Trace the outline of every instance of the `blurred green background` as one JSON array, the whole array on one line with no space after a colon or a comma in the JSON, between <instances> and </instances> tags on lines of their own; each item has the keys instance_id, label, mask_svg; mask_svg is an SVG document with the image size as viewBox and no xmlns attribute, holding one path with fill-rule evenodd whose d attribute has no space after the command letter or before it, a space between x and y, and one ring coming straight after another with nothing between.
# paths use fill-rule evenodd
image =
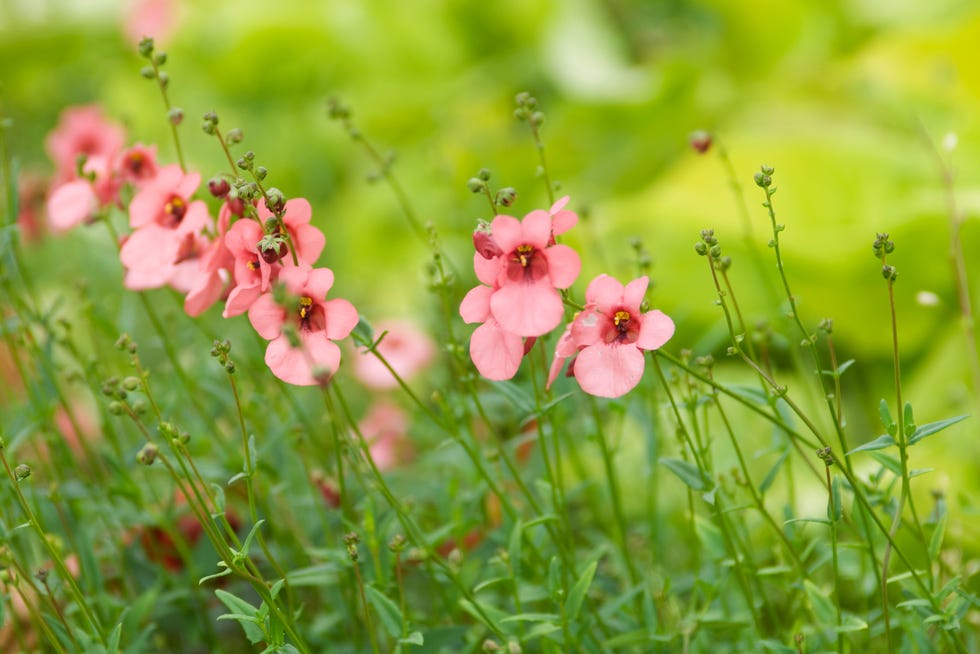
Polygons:
<instances>
[{"instance_id":1,"label":"blurred green background","mask_svg":"<svg viewBox=\"0 0 980 654\"><path fill-rule=\"evenodd\" d=\"M414 238L387 187L366 182L373 165L325 111L327 97L338 96L352 106L358 127L381 149L397 150L395 169L421 218L434 224L460 276L459 293L472 285L469 236L477 218L489 218L486 201L467 192L465 182L483 166L493 170L493 185L517 187L516 216L548 204L529 131L512 117L515 92L528 90L540 99L550 172L587 220L567 236L586 264L575 294L599 271L627 279L637 274L631 239L640 237L653 258L654 303L679 321L674 346L724 353L724 337L705 261L692 252L699 230L713 227L734 263L732 275L745 314L783 326L782 305L772 297L776 273L767 244L770 226L751 176L763 163L775 166L776 204L790 280L807 325L833 317L839 357L859 359L843 389L851 402L873 416L880 396L890 396L891 346L885 287L870 248L876 231L889 231L897 245L899 315L907 388L920 423L975 411L949 258L950 222L934 149L955 133L959 146L951 152L971 284L980 287L974 253L980 244L975 215L980 206L980 5L969 0L651 1L628 0L334 1L162 1L174 24L158 42L169 54L170 98L187 113L181 132L192 166L207 177L224 169L220 149L198 127L201 114L214 109L223 128L242 127L245 143L288 197L307 196L328 241L321 262L337 271L336 295L351 299L369 319L431 313L435 300L426 292L428 249ZM0 77L4 112L15 121L11 147L23 170L49 170L42 141L67 105L100 102L108 115L126 123L131 141L159 143L161 159L173 161L173 148L157 88L139 76L141 61L124 26L141 2L0 0ZM36 274L49 280L120 275L116 262L99 246L104 236L76 235L51 241L35 252ZM971 419L928 446L951 455L948 475L976 475L977 422ZM750 212L747 227L717 148L700 156L688 146L689 133L707 128L727 147ZM745 239L747 229L769 280L761 282ZM870 418L858 418L855 440L877 435ZM936 294L933 307L916 301L921 290Z\"/></svg>"}]
</instances>

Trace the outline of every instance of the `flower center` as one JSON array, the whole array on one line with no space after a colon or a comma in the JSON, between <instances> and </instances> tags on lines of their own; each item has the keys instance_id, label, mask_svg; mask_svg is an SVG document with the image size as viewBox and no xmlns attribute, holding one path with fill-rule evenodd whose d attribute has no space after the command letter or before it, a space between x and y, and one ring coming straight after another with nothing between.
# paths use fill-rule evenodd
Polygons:
<instances>
[{"instance_id":1,"label":"flower center","mask_svg":"<svg viewBox=\"0 0 980 654\"><path fill-rule=\"evenodd\" d=\"M519 261L522 267L527 268L531 261L534 250L533 246L525 244L517 247L516 251L517 255L515 260Z\"/></svg>"},{"instance_id":2,"label":"flower center","mask_svg":"<svg viewBox=\"0 0 980 654\"><path fill-rule=\"evenodd\" d=\"M625 333L628 331L630 322L630 314L625 311L621 310L614 313L613 322L615 326L620 333Z\"/></svg>"},{"instance_id":3,"label":"flower center","mask_svg":"<svg viewBox=\"0 0 980 654\"><path fill-rule=\"evenodd\" d=\"M175 227L180 224L187 211L187 202L178 196L172 196L164 206L164 226L171 227Z\"/></svg>"},{"instance_id":4,"label":"flower center","mask_svg":"<svg viewBox=\"0 0 980 654\"><path fill-rule=\"evenodd\" d=\"M146 162L144 155L140 152L132 152L126 156L125 162L124 164L127 170L135 177L140 177Z\"/></svg>"},{"instance_id":5,"label":"flower center","mask_svg":"<svg viewBox=\"0 0 980 654\"><path fill-rule=\"evenodd\" d=\"M249 260L246 264L246 267L251 271L255 271L260 269L260 264L257 258Z\"/></svg>"}]
</instances>

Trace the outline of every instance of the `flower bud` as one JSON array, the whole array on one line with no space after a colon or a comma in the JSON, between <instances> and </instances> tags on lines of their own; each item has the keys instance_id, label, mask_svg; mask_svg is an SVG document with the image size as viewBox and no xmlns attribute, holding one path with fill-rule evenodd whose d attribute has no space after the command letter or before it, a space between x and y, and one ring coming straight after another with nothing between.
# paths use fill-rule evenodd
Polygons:
<instances>
[{"instance_id":1,"label":"flower bud","mask_svg":"<svg viewBox=\"0 0 980 654\"><path fill-rule=\"evenodd\" d=\"M158 52L154 58L155 63L159 66L161 66L165 64L167 60L167 52Z\"/></svg>"},{"instance_id":2,"label":"flower bud","mask_svg":"<svg viewBox=\"0 0 980 654\"><path fill-rule=\"evenodd\" d=\"M147 79L154 79L156 76L156 72L153 67L149 66L145 66L141 68L140 73L141 76Z\"/></svg>"},{"instance_id":3,"label":"flower bud","mask_svg":"<svg viewBox=\"0 0 980 654\"><path fill-rule=\"evenodd\" d=\"M243 131L239 128L234 128L226 134L226 142L229 144L236 144L240 143L243 139Z\"/></svg>"},{"instance_id":4,"label":"flower bud","mask_svg":"<svg viewBox=\"0 0 980 654\"><path fill-rule=\"evenodd\" d=\"M154 48L154 39L150 37L145 37L138 43L138 51L141 56L145 58L150 58L153 52Z\"/></svg>"},{"instance_id":5,"label":"flower bud","mask_svg":"<svg viewBox=\"0 0 980 654\"><path fill-rule=\"evenodd\" d=\"M485 182L477 178L470 178L466 184L469 191L475 194L482 192L485 187Z\"/></svg>"},{"instance_id":6,"label":"flower bud","mask_svg":"<svg viewBox=\"0 0 980 654\"><path fill-rule=\"evenodd\" d=\"M511 187L506 187L499 190L496 195L496 202L505 207L510 207L516 199L517 193L515 189Z\"/></svg>"},{"instance_id":7,"label":"flower bud","mask_svg":"<svg viewBox=\"0 0 980 654\"><path fill-rule=\"evenodd\" d=\"M155 462L158 452L158 447L152 443L146 443L137 454L136 460L139 464L148 466L153 464Z\"/></svg>"},{"instance_id":8,"label":"flower bud","mask_svg":"<svg viewBox=\"0 0 980 654\"><path fill-rule=\"evenodd\" d=\"M761 188L768 188L771 184L771 176L765 174L760 172L754 175L754 183Z\"/></svg>"},{"instance_id":9,"label":"flower bud","mask_svg":"<svg viewBox=\"0 0 980 654\"><path fill-rule=\"evenodd\" d=\"M264 166L260 166L256 168L255 173L256 177L260 180L265 179L268 173L268 171Z\"/></svg>"},{"instance_id":10,"label":"flower bud","mask_svg":"<svg viewBox=\"0 0 980 654\"><path fill-rule=\"evenodd\" d=\"M703 130L699 130L692 133L689 137L690 146L698 153L702 154L708 151L712 144L712 138L709 132Z\"/></svg>"},{"instance_id":11,"label":"flower bud","mask_svg":"<svg viewBox=\"0 0 980 654\"><path fill-rule=\"evenodd\" d=\"M477 252L484 258L489 260L504 253L494 239L491 233L477 229L473 234L473 241Z\"/></svg>"},{"instance_id":12,"label":"flower bud","mask_svg":"<svg viewBox=\"0 0 980 654\"><path fill-rule=\"evenodd\" d=\"M702 241L700 241L695 244L694 248L696 252L699 256L706 256L708 251L708 246Z\"/></svg>"},{"instance_id":13,"label":"flower bud","mask_svg":"<svg viewBox=\"0 0 980 654\"><path fill-rule=\"evenodd\" d=\"M225 198L228 194L230 190L230 184L226 179L218 177L212 177L208 183L208 188L213 197L220 198Z\"/></svg>"},{"instance_id":14,"label":"flower bud","mask_svg":"<svg viewBox=\"0 0 980 654\"><path fill-rule=\"evenodd\" d=\"M163 89L167 88L169 84L169 75L165 72L160 71L157 75L158 80L160 85Z\"/></svg>"},{"instance_id":15,"label":"flower bud","mask_svg":"<svg viewBox=\"0 0 980 654\"><path fill-rule=\"evenodd\" d=\"M138 389L140 385L140 378L133 376L128 376L122 380L122 384L125 389L129 391L134 391Z\"/></svg>"},{"instance_id":16,"label":"flower bud","mask_svg":"<svg viewBox=\"0 0 980 654\"><path fill-rule=\"evenodd\" d=\"M15 467L14 472L15 477L17 481L21 481L27 478L31 475L31 468L25 464L20 464Z\"/></svg>"},{"instance_id":17,"label":"flower bud","mask_svg":"<svg viewBox=\"0 0 980 654\"><path fill-rule=\"evenodd\" d=\"M175 107L169 110L168 114L168 118L171 124L175 126L180 124L183 120L184 116L184 113L182 109Z\"/></svg>"}]
</instances>

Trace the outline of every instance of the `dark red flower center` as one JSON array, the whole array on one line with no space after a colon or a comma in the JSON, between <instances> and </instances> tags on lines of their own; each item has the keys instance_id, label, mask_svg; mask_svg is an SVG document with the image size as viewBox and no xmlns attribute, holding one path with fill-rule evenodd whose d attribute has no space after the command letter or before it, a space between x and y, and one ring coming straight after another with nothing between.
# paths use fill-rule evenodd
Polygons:
<instances>
[{"instance_id":1,"label":"dark red flower center","mask_svg":"<svg viewBox=\"0 0 980 654\"><path fill-rule=\"evenodd\" d=\"M164 214L163 225L166 227L174 227L178 226L186 214L188 207L186 201L180 197L175 195L170 198L164 205Z\"/></svg>"},{"instance_id":2,"label":"dark red flower center","mask_svg":"<svg viewBox=\"0 0 980 654\"><path fill-rule=\"evenodd\" d=\"M507 277L513 281L521 281L534 282L547 275L548 271L547 259L531 244L521 244L511 254L507 268Z\"/></svg>"},{"instance_id":3,"label":"dark red flower center","mask_svg":"<svg viewBox=\"0 0 980 654\"><path fill-rule=\"evenodd\" d=\"M309 296L301 296L299 299L299 308L298 313L300 329L306 331L320 331L325 329L325 317L322 308L314 302L313 298Z\"/></svg>"},{"instance_id":4,"label":"dark red flower center","mask_svg":"<svg viewBox=\"0 0 980 654\"><path fill-rule=\"evenodd\" d=\"M633 343L638 339L640 327L639 323L633 319L629 311L620 308L611 315L611 323L604 331L603 337L606 343Z\"/></svg>"}]
</instances>

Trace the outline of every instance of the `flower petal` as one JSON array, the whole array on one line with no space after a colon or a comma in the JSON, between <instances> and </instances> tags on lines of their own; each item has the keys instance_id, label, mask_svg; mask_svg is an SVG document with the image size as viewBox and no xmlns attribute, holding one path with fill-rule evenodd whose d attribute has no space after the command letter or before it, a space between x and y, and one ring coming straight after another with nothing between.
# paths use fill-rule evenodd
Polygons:
<instances>
[{"instance_id":1,"label":"flower petal","mask_svg":"<svg viewBox=\"0 0 980 654\"><path fill-rule=\"evenodd\" d=\"M647 350L655 350L664 345L673 335L675 331L675 325L671 318L659 310L654 310L643 314L640 331L635 346Z\"/></svg>"},{"instance_id":2,"label":"flower petal","mask_svg":"<svg viewBox=\"0 0 980 654\"><path fill-rule=\"evenodd\" d=\"M623 294L623 304L631 313L639 311L639 308L644 298L650 279L646 276L642 276L629 282L624 289Z\"/></svg>"},{"instance_id":3,"label":"flower petal","mask_svg":"<svg viewBox=\"0 0 980 654\"><path fill-rule=\"evenodd\" d=\"M316 300L324 300L334 282L334 274L332 270L324 267L310 270L309 275L305 283L304 291ZM281 279L285 273L285 271L279 275Z\"/></svg>"},{"instance_id":4,"label":"flower petal","mask_svg":"<svg viewBox=\"0 0 980 654\"><path fill-rule=\"evenodd\" d=\"M593 305L601 312L609 314L618 309L622 302L624 288L620 282L614 278L605 274L601 274L591 281L586 291L586 303Z\"/></svg>"},{"instance_id":5,"label":"flower petal","mask_svg":"<svg viewBox=\"0 0 980 654\"><path fill-rule=\"evenodd\" d=\"M347 337L359 321L358 312L350 302L344 299L332 299L324 303L326 326L326 337L332 340L339 340Z\"/></svg>"},{"instance_id":6,"label":"flower petal","mask_svg":"<svg viewBox=\"0 0 980 654\"><path fill-rule=\"evenodd\" d=\"M488 286L479 285L470 290L463 299L460 305L459 312L465 323L485 322L490 315L490 299L493 293L493 289Z\"/></svg>"},{"instance_id":7,"label":"flower petal","mask_svg":"<svg viewBox=\"0 0 980 654\"><path fill-rule=\"evenodd\" d=\"M47 204L48 221L54 232L64 232L82 223L92 215L97 207L97 198L91 184L88 180L80 179L60 185L52 192Z\"/></svg>"},{"instance_id":8,"label":"flower petal","mask_svg":"<svg viewBox=\"0 0 980 654\"><path fill-rule=\"evenodd\" d=\"M273 300L271 293L266 293L257 298L251 305L248 310L249 321L262 338L269 340L274 339L280 336L283 324L286 318L286 311Z\"/></svg>"},{"instance_id":9,"label":"flower petal","mask_svg":"<svg viewBox=\"0 0 980 654\"><path fill-rule=\"evenodd\" d=\"M225 318L236 316L246 312L257 299L263 294L259 283L234 286L227 299L222 315Z\"/></svg>"},{"instance_id":10,"label":"flower petal","mask_svg":"<svg viewBox=\"0 0 980 654\"><path fill-rule=\"evenodd\" d=\"M575 362L574 375L583 391L596 396L610 398L620 397L634 388L642 378L645 362L643 353L633 344L598 344L587 347L580 352Z\"/></svg>"},{"instance_id":11,"label":"flower petal","mask_svg":"<svg viewBox=\"0 0 980 654\"><path fill-rule=\"evenodd\" d=\"M481 375L490 380L499 381L510 379L516 374L523 356L523 343L520 337L512 333L502 330L495 320L490 319L474 331L470 341L470 355L477 369Z\"/></svg>"},{"instance_id":12,"label":"flower petal","mask_svg":"<svg viewBox=\"0 0 980 654\"><path fill-rule=\"evenodd\" d=\"M576 280L581 270L581 261L577 251L565 245L555 245L547 248L543 252L548 262L548 273L552 286L561 289L569 288Z\"/></svg>"},{"instance_id":13,"label":"flower petal","mask_svg":"<svg viewBox=\"0 0 980 654\"><path fill-rule=\"evenodd\" d=\"M496 256L490 259L485 259L478 251L474 255L474 269L478 280L483 283L492 286L496 285L497 278L502 269L500 256Z\"/></svg>"},{"instance_id":14,"label":"flower petal","mask_svg":"<svg viewBox=\"0 0 980 654\"><path fill-rule=\"evenodd\" d=\"M520 336L539 336L550 332L561 322L564 312L562 301L558 293L546 282L536 284L513 284L497 289L490 298L491 313L504 330Z\"/></svg>"},{"instance_id":15,"label":"flower petal","mask_svg":"<svg viewBox=\"0 0 980 654\"><path fill-rule=\"evenodd\" d=\"M546 248L551 237L552 222L550 214L543 210L535 210L526 215L522 223L523 243L531 245L538 249L542 249Z\"/></svg>"},{"instance_id":16,"label":"flower petal","mask_svg":"<svg viewBox=\"0 0 980 654\"><path fill-rule=\"evenodd\" d=\"M494 239L500 248L505 254L510 252L523 242L523 232L521 223L518 219L508 215L497 215L491 223L491 233Z\"/></svg>"}]
</instances>

